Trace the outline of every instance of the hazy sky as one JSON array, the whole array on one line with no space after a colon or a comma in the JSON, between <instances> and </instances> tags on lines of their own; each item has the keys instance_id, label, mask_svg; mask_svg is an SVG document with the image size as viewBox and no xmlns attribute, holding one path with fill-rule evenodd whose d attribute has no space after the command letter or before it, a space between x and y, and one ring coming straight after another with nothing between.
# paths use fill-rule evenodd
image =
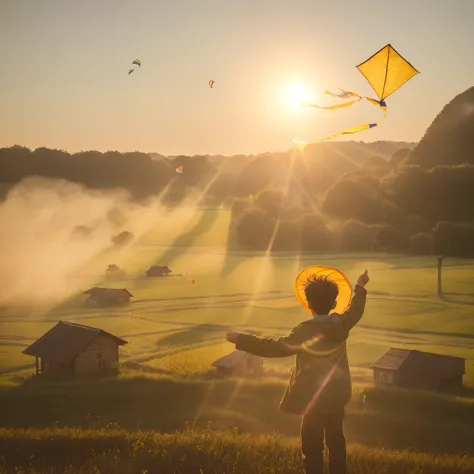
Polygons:
<instances>
[{"instance_id":1,"label":"hazy sky","mask_svg":"<svg viewBox=\"0 0 474 474\"><path fill-rule=\"evenodd\" d=\"M330 98L321 94L326 89L343 88L374 96L370 86L355 67L389 42L421 72L388 99L388 114L379 127L352 137L363 141L386 140L418 141L435 116L449 100L473 85L474 0L324 0L28 0L0 0L0 46L2 65L0 96L0 147L21 144L33 148L44 146L64 149L71 152L87 149L156 152L166 154L230 154L285 150L293 146L289 139L313 140L349 127L378 120L383 116L378 109L367 103L333 113L298 107L288 99L288 90L295 83L307 90L308 99L328 103ZM126 74L134 58L142 59L142 67L130 75ZM216 80L213 90L207 85L210 78Z\"/></svg>"}]
</instances>

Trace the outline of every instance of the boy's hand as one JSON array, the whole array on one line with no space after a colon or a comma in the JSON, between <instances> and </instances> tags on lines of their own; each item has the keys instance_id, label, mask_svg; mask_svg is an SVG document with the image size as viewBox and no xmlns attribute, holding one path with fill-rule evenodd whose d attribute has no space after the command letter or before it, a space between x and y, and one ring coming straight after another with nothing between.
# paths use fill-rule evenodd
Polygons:
<instances>
[{"instance_id":1,"label":"boy's hand","mask_svg":"<svg viewBox=\"0 0 474 474\"><path fill-rule=\"evenodd\" d=\"M369 282L370 278L369 279L367 268L364 273L358 277L357 284L358 285L362 287L366 287L364 286Z\"/></svg>"},{"instance_id":2,"label":"boy's hand","mask_svg":"<svg viewBox=\"0 0 474 474\"><path fill-rule=\"evenodd\" d=\"M237 341L238 337L240 333L238 332L232 331L228 331L226 335L226 339L227 341L235 344Z\"/></svg>"}]
</instances>

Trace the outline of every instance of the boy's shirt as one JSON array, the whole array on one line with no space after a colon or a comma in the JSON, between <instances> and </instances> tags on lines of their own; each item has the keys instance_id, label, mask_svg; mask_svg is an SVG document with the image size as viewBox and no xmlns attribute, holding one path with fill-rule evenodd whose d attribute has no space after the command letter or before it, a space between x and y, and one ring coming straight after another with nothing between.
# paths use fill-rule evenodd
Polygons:
<instances>
[{"instance_id":1,"label":"boy's shirt","mask_svg":"<svg viewBox=\"0 0 474 474\"><path fill-rule=\"evenodd\" d=\"M347 357L346 342L349 332L362 317L365 307L367 291L363 287L356 285L355 292L349 309L343 314L339 315L335 313L328 316L317 316L312 319L303 322L293 329L288 336L276 339L265 339L249 334L239 334L235 348L262 357L284 357L296 355L296 366L292 373L290 380L279 406L280 410L290 413L302 415L310 410L322 413L330 413L343 408L350 401L352 394L351 380Z\"/></svg>"}]
</instances>

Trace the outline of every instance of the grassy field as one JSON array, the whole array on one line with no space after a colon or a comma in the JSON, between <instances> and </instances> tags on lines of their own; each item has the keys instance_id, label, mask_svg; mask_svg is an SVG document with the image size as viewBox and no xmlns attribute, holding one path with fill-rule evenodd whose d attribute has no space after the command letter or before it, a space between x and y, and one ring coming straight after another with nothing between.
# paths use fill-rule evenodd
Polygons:
<instances>
[{"instance_id":1,"label":"grassy field","mask_svg":"<svg viewBox=\"0 0 474 474\"><path fill-rule=\"evenodd\" d=\"M120 288L125 287L134 295L133 303L125 308L87 309L81 305L85 297L79 293L55 307L43 310L36 308L4 309L0 313L0 376L28 374L33 366L32 358L20 354L22 350L61 319L99 327L126 339L130 343L121 350L121 362L136 362L148 367L162 367L183 374L207 372L212 360L230 351L232 346L223 342L226 330L231 327L273 335L281 335L307 316L296 301L292 285L298 271L312 264L325 264L342 269L353 282L364 268L368 268L371 276L366 314L349 339L350 362L359 375L366 372L366 381L371 382L368 366L390 346L418 349L467 357L466 383L474 384L474 320L471 316L474 305L474 262L447 258L443 275L447 299L441 300L436 293L436 262L434 258L385 255L295 255L280 253L267 258L262 252L228 250L225 245L229 239L230 211L223 210L199 210L190 215L187 224L171 232L151 228L133 245L125 250L110 249L82 269L83 289L103 283L98 277L110 263L118 263L130 276L109 286ZM145 270L154 263L167 265L175 272L185 276L160 279L143 278ZM290 361L278 361L279 365L287 366Z\"/></svg>"},{"instance_id":2,"label":"grassy field","mask_svg":"<svg viewBox=\"0 0 474 474\"><path fill-rule=\"evenodd\" d=\"M252 381L214 381L205 376L212 371L211 362L234 349L224 338L229 327L267 335L283 335L308 316L300 307L293 293L294 278L301 269L318 263L344 270L352 282L367 267L371 278L366 312L360 324L353 330L348 343L349 357L356 394L349 407L346 428L348 441L365 447L352 446L351 462L356 473L469 472L472 466L474 399L402 392L370 392L368 408L360 410L357 393L371 386L371 364L391 346L424 350L467 358L465 384L474 387L474 261L446 258L443 272L444 300L437 296L435 258L376 254L320 255L252 252L228 248L233 239L228 209L190 211L183 225L168 228L152 227L126 249L111 248L101 254L79 271L82 286L67 300L50 307L0 308L0 427L0 442L20 446L25 457L33 456L32 466L39 472L91 472L79 454L94 447L97 456L92 461L103 467L98 472L145 472L151 460L165 472L175 472L168 466L187 456L205 472L243 472L270 444L276 447L261 459L262 472L300 472L300 461L291 444L277 447L273 438L260 439L223 434L205 442L202 432L166 436L138 431L151 429L164 432L183 429L190 422L202 430L210 421L219 429L238 427L241 433L271 433L276 431L292 438L298 435L299 421L276 411L293 359L265 361L266 367L273 377ZM129 341L119 352L123 369L120 378L44 385L26 379L33 372L34 360L20 352L61 319L102 328ZM101 276L109 263L116 263L127 272L127 278L106 286L128 289L134 296L132 304L122 308L100 309L84 308L82 290L106 284ZM439 458L392 451L373 451L382 447L436 453L471 453L470 458ZM147 279L142 276L152 264L168 265L178 277ZM56 459L57 471L42 471L54 449L64 445L64 456ZM102 432L107 426L120 427L128 431ZM2 460L5 473L12 464L12 457ZM219 457L224 445L229 449L229 458ZM123 450L115 453L115 438ZM21 431L31 426L40 431ZM285 466L287 470L277 470L276 465ZM375 468L377 458L384 460ZM70 471L60 469L71 464ZM37 454L46 449L44 458Z\"/></svg>"},{"instance_id":3,"label":"grassy field","mask_svg":"<svg viewBox=\"0 0 474 474\"><path fill-rule=\"evenodd\" d=\"M298 474L303 471L296 441L274 436L256 436L244 435L233 432L197 432L190 430L173 434L160 434L144 431L132 433L112 428L99 430L54 429L41 431L33 430L0 430L0 441L6 452L14 451L12 455L0 458L0 473L5 474L12 472L24 473L29 472L55 474L101 473L118 474L146 474L150 473L171 474L179 473L194 474L234 474L265 473ZM353 445L348 448L348 468L350 473L365 474L415 474L419 473L442 474L471 473L474 469L474 459L463 456L427 455L406 452L396 452ZM66 444L70 449L64 450ZM23 453L30 454L26 458Z\"/></svg>"}]
</instances>

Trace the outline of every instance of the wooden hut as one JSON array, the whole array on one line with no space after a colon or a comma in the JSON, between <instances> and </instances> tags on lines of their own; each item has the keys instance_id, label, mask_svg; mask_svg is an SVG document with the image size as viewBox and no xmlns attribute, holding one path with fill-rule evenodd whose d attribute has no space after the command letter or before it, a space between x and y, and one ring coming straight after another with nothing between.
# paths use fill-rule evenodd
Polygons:
<instances>
[{"instance_id":1,"label":"wooden hut","mask_svg":"<svg viewBox=\"0 0 474 474\"><path fill-rule=\"evenodd\" d=\"M216 369L217 375L226 376L263 375L263 358L255 356L239 350L236 350L217 360L212 364Z\"/></svg>"},{"instance_id":2,"label":"wooden hut","mask_svg":"<svg viewBox=\"0 0 474 474\"><path fill-rule=\"evenodd\" d=\"M391 348L372 365L374 386L390 386L417 389L424 389L441 391L462 388L465 371L465 359L457 357L430 353L416 350Z\"/></svg>"},{"instance_id":3,"label":"wooden hut","mask_svg":"<svg viewBox=\"0 0 474 474\"><path fill-rule=\"evenodd\" d=\"M130 303L130 298L134 296L126 289L112 289L95 287L84 292L84 294L87 294L91 296L83 303L87 306L113 306L124 305Z\"/></svg>"},{"instance_id":4,"label":"wooden hut","mask_svg":"<svg viewBox=\"0 0 474 474\"><path fill-rule=\"evenodd\" d=\"M36 374L42 373L53 375L61 375L78 376L99 373L113 367L119 361L119 346L128 342L103 330L91 327L64 321L60 321L22 353L36 357Z\"/></svg>"},{"instance_id":5,"label":"wooden hut","mask_svg":"<svg viewBox=\"0 0 474 474\"><path fill-rule=\"evenodd\" d=\"M147 270L146 275L148 277L158 277L169 276L169 275L172 271L166 266L152 266Z\"/></svg>"}]
</instances>

